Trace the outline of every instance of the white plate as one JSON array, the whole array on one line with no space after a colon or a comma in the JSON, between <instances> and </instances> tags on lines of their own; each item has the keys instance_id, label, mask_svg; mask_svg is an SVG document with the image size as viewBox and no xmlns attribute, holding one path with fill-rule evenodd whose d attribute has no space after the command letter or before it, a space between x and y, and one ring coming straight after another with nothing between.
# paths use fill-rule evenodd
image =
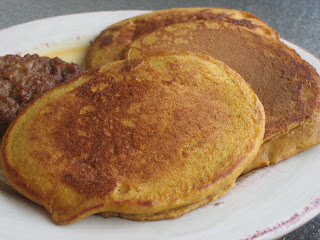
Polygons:
<instances>
[{"instance_id":1,"label":"white plate","mask_svg":"<svg viewBox=\"0 0 320 240\"><path fill-rule=\"evenodd\" d=\"M270 239L279 237L297 228L320 213L320 146L317 146L276 165L247 174L239 179L236 187L223 197L214 202L176 219L151 222L137 222L115 218L106 219L99 216L91 216L74 224L63 226L56 226L43 208L20 196L3 185L0 189L0 239L42 239L126 239L225 239ZM19 25L0 31L0 56L11 53L18 53L44 49L55 48L57 43L65 42L64 47L71 43L76 46L87 44L106 26L123 19L146 12L147 11L115 11L113 12L99 12L78 14L39 20ZM294 49L320 72L320 61L314 56L297 46L285 41L290 46Z\"/></svg>"}]
</instances>

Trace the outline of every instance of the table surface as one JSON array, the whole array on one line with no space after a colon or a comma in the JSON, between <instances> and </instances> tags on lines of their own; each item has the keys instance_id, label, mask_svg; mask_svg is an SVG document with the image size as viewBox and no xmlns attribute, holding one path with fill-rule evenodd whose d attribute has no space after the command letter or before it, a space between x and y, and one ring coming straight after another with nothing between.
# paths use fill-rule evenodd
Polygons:
<instances>
[{"instance_id":1,"label":"table surface","mask_svg":"<svg viewBox=\"0 0 320 240\"><path fill-rule=\"evenodd\" d=\"M280 1L260 0L240 0L236 1L228 0L223 1L215 0L190 1L184 0L92 0L66 0L62 1L50 0L0 0L0 29L26 22L38 19L75 13L88 12L107 10L156 10L168 8L183 7L218 7L239 9L250 12L264 20L279 32L282 38L286 39L302 47L320 59L320 0L284 0ZM317 217L293 232L279 239L282 240L294 240L298 239L313 240L320 240L320 214Z\"/></svg>"}]
</instances>

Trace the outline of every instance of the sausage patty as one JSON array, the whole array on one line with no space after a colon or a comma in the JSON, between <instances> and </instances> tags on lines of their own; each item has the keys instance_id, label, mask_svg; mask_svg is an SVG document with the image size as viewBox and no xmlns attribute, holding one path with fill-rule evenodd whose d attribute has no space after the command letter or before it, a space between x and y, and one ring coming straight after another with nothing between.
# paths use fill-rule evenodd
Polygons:
<instances>
[{"instance_id":1,"label":"sausage patty","mask_svg":"<svg viewBox=\"0 0 320 240\"><path fill-rule=\"evenodd\" d=\"M56 57L52 59L47 57L41 57L36 54L32 55L28 54L23 57L18 55L7 55L0 58L0 137L2 137L7 129L10 123L25 106L48 90L73 77L79 75L82 71L81 67L76 64L66 62Z\"/></svg>"}]
</instances>

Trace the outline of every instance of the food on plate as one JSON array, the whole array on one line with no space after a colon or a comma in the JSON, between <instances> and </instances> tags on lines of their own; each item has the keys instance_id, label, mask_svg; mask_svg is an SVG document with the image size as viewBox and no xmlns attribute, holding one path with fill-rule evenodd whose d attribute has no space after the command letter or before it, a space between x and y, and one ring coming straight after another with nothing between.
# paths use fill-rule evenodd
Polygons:
<instances>
[{"instance_id":1,"label":"food on plate","mask_svg":"<svg viewBox=\"0 0 320 240\"><path fill-rule=\"evenodd\" d=\"M189 51L198 52L209 55L222 61L242 76L247 81L258 96L264 106L266 114L266 128L264 142L257 156L251 165L247 168L245 172L287 159L295 154L320 143L320 78L315 69L305 61L292 49L276 38L268 38L240 26L220 21L195 21L193 22L180 23L161 28L149 34L144 35L129 44L125 53L127 59L135 58L153 51L185 49Z\"/></svg>"},{"instance_id":2,"label":"food on plate","mask_svg":"<svg viewBox=\"0 0 320 240\"><path fill-rule=\"evenodd\" d=\"M161 27L183 22L199 20L216 20L225 21L237 25L242 26L266 37L279 38L277 31L269 26L262 20L250 13L238 10L219 8L178 8L174 9L168 9L149 13L130 18L114 24L106 28L95 40L90 47L87 57L87 68L89 69L100 65L107 62L118 60L123 60L123 54L126 49L127 45L136 39L145 34L151 33Z\"/></svg>"},{"instance_id":3,"label":"food on plate","mask_svg":"<svg viewBox=\"0 0 320 240\"><path fill-rule=\"evenodd\" d=\"M74 80L65 82L34 101L13 121L3 139L1 151L1 159L4 173L12 186L23 195L43 206L50 212L55 223L64 224L75 222L92 214L103 212L105 216L115 215L136 220L157 220L178 217L223 195L235 185L236 179L251 162L258 151L263 140L265 120L263 107L257 96L241 76L221 62L208 56L181 51L182 52L159 52L131 60L112 62L91 70Z\"/></svg>"},{"instance_id":4,"label":"food on plate","mask_svg":"<svg viewBox=\"0 0 320 240\"><path fill-rule=\"evenodd\" d=\"M51 59L47 57L40 57L36 54L32 55L28 54L22 57L18 55L7 55L0 58L0 137L2 137L7 129L10 123L25 106L48 90L53 88L62 82L67 80L77 75L82 72L81 68L76 64L67 63L58 58Z\"/></svg>"}]
</instances>

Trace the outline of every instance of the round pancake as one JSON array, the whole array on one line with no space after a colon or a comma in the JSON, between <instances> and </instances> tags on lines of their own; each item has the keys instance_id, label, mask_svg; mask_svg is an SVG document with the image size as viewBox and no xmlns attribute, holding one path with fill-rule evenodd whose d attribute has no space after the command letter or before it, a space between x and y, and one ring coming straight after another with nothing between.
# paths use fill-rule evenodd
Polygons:
<instances>
[{"instance_id":1,"label":"round pancake","mask_svg":"<svg viewBox=\"0 0 320 240\"><path fill-rule=\"evenodd\" d=\"M214 21L195 21L193 22L180 23L161 28L147 35L142 36L130 44L126 53L126 58L131 59L153 51L166 50L175 50L184 49L190 51L204 53L220 60L239 73L250 85L256 93L264 106L266 114L265 142L255 160L246 172L258 167L268 166L270 162L275 163L285 159L320 142L319 118L320 77L312 66L306 62L293 50L276 38L266 38L247 29L230 23Z\"/></svg>"},{"instance_id":2,"label":"round pancake","mask_svg":"<svg viewBox=\"0 0 320 240\"><path fill-rule=\"evenodd\" d=\"M87 68L89 69L111 61L119 60L123 60L123 54L128 44L130 43L142 35L150 33L161 27L177 23L198 20L222 20L237 25L243 26L267 37L275 38L279 38L279 34L262 20L250 13L238 10L219 8L177 8L158 11L133 17L114 24L106 28L94 41L91 45L87 57Z\"/></svg>"},{"instance_id":3,"label":"round pancake","mask_svg":"<svg viewBox=\"0 0 320 240\"><path fill-rule=\"evenodd\" d=\"M254 158L263 140L265 120L263 106L248 84L235 72L221 62L210 57L184 52L162 52L127 61L112 62L92 70L73 81L65 83L39 98L14 120L4 137L1 152L1 156L4 172L12 186L25 196L42 205L51 213L54 221L58 224L65 224L74 222L95 213L106 212L133 215L161 215L161 218L176 217L226 193L235 183L236 179ZM171 214L162 214L171 210Z\"/></svg>"}]
</instances>

